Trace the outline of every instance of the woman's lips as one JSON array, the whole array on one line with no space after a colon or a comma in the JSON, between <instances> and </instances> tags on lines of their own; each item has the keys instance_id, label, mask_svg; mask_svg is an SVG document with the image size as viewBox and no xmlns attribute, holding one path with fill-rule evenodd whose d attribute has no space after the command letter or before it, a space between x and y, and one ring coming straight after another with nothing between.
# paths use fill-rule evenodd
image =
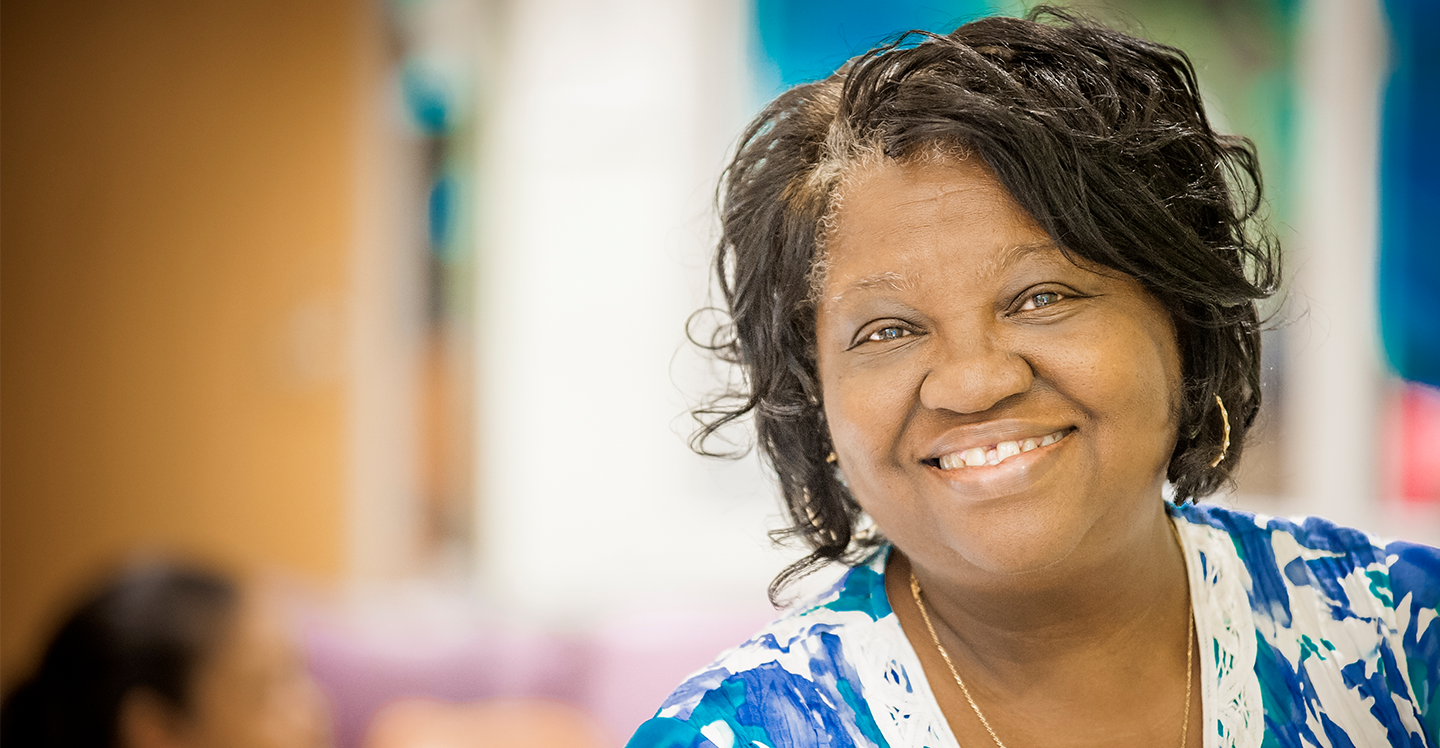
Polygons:
<instances>
[{"instance_id":1,"label":"woman's lips","mask_svg":"<svg viewBox=\"0 0 1440 748\"><path fill-rule=\"evenodd\" d=\"M1055 443L1066 437L1074 429L1066 428L1042 436L1013 440L1001 441L993 444L968 448L924 461L945 471L961 471L999 465L1014 457Z\"/></svg>"}]
</instances>

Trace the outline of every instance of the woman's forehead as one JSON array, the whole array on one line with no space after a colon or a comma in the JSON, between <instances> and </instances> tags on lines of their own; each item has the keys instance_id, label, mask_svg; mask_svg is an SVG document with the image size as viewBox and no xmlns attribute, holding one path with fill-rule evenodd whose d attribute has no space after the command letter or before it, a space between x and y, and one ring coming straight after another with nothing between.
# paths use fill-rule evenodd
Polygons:
<instances>
[{"instance_id":1,"label":"woman's forehead","mask_svg":"<svg viewBox=\"0 0 1440 748\"><path fill-rule=\"evenodd\" d=\"M1043 230L1000 184L981 159L956 159L909 161L886 160L850 174L838 184L817 238L821 255L838 243L875 241L878 234L890 234L902 239L907 234L926 232L933 223L947 225L959 230L1014 230L1044 236Z\"/></svg>"},{"instance_id":2,"label":"woman's forehead","mask_svg":"<svg viewBox=\"0 0 1440 748\"><path fill-rule=\"evenodd\" d=\"M1013 253L1055 248L1049 237L994 178L982 162L973 160L915 163L893 161L851 179L837 192L833 214L827 225L821 248L821 259L827 267L839 262L852 265L858 257L878 254L903 255L907 249L921 248L928 243L958 240L994 249L986 264L1007 263Z\"/></svg>"}]
</instances>

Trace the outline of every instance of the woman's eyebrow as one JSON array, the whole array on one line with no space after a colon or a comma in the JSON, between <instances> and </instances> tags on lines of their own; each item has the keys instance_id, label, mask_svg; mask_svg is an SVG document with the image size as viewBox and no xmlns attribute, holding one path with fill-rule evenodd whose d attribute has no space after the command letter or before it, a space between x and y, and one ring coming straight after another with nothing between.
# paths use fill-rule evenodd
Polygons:
<instances>
[{"instance_id":1,"label":"woman's eyebrow","mask_svg":"<svg viewBox=\"0 0 1440 748\"><path fill-rule=\"evenodd\" d=\"M831 302L838 304L844 296L852 292L880 288L884 288L896 291L905 291L915 286L915 279L894 271L885 271L864 276L852 282L831 297Z\"/></svg>"},{"instance_id":2,"label":"woman's eyebrow","mask_svg":"<svg viewBox=\"0 0 1440 748\"><path fill-rule=\"evenodd\" d=\"M994 253L985 264L983 272L991 277L1001 274L1023 261L1039 253L1058 252L1059 248L1053 241L1039 241L1006 246ZM885 271L860 277L829 298L831 302L837 304L849 293L880 288L898 291L904 291L915 288L917 277L893 271Z\"/></svg>"},{"instance_id":3,"label":"woman's eyebrow","mask_svg":"<svg viewBox=\"0 0 1440 748\"><path fill-rule=\"evenodd\" d=\"M998 251L989 258L984 270L991 278L1006 271L1037 254L1053 252L1060 252L1060 248L1052 241L1045 241L1024 243L1005 247Z\"/></svg>"}]
</instances>

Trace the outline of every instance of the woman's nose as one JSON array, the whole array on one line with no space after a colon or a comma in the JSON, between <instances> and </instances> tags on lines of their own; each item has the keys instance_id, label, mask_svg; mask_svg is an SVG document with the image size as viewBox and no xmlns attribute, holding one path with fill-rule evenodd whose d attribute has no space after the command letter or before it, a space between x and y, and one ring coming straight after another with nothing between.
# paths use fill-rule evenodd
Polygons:
<instances>
[{"instance_id":1,"label":"woman's nose","mask_svg":"<svg viewBox=\"0 0 1440 748\"><path fill-rule=\"evenodd\" d=\"M946 410L964 414L984 412L1010 396L1027 391L1033 383L1034 373L1027 360L988 334L971 334L958 339L943 340L932 365L921 384L920 395L921 403L929 409Z\"/></svg>"}]
</instances>

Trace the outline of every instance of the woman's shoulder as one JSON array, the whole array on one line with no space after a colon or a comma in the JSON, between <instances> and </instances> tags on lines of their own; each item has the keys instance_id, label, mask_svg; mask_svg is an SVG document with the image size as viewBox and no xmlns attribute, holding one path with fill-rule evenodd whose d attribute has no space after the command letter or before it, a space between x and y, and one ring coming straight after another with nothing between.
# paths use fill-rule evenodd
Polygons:
<instances>
[{"instance_id":1,"label":"woman's shoulder","mask_svg":"<svg viewBox=\"0 0 1440 748\"><path fill-rule=\"evenodd\" d=\"M1243 560L1275 560L1277 547L1293 548L1293 556L1306 562L1331 559L1328 564L1309 564L1328 569L1333 573L1352 569L1355 565L1368 566L1376 565L1398 570L1407 581L1419 575L1433 578L1440 574L1440 548L1401 540L1384 540L1364 531L1340 525L1321 517L1309 516L1286 518L1233 509L1213 504L1191 504L1171 509L1172 515L1191 525L1212 528L1229 536Z\"/></svg>"},{"instance_id":2,"label":"woman's shoulder","mask_svg":"<svg viewBox=\"0 0 1440 748\"><path fill-rule=\"evenodd\" d=\"M1410 744L1404 736L1440 733L1440 627L1433 626L1440 601L1440 549L1405 541L1386 542L1370 534L1316 517L1277 518L1209 505L1172 508L1185 539L1194 581L1198 581L1197 626L1214 634L1214 650L1227 652L1228 662L1254 664L1219 672L1221 692L1239 694L1249 688L1252 697L1235 703L1265 704L1266 731L1293 736L1309 730L1350 736L1354 745Z\"/></svg>"},{"instance_id":3,"label":"woman's shoulder","mask_svg":"<svg viewBox=\"0 0 1440 748\"><path fill-rule=\"evenodd\" d=\"M1434 609L1440 600L1440 548L1399 540L1386 541L1368 533L1313 516L1290 518L1275 517L1208 504L1172 508L1172 514L1188 524L1221 532L1233 543L1234 552L1256 583L1275 576L1274 584L1286 587L1317 585L1334 590L1334 585L1349 582L1380 603L1392 608L1409 599L1409 607Z\"/></svg>"},{"instance_id":4,"label":"woman's shoulder","mask_svg":"<svg viewBox=\"0 0 1440 748\"><path fill-rule=\"evenodd\" d=\"M884 550L849 570L829 589L800 603L745 642L721 654L714 662L686 679L663 704L653 719L642 725L628 744L632 748L657 748L744 745L831 745L835 736L848 735L854 745L887 745L873 716L870 702L887 703L886 682L913 691L899 648L908 648L884 592Z\"/></svg>"},{"instance_id":5,"label":"woman's shoulder","mask_svg":"<svg viewBox=\"0 0 1440 748\"><path fill-rule=\"evenodd\" d=\"M1347 553L1372 553L1378 546L1374 537L1360 530L1342 526L1320 517L1309 516L1285 518L1224 507L1217 504L1198 503L1170 508L1173 515L1191 524L1211 527L1222 531L1243 542L1280 533L1294 539L1302 546L1311 550Z\"/></svg>"},{"instance_id":6,"label":"woman's shoulder","mask_svg":"<svg viewBox=\"0 0 1440 748\"><path fill-rule=\"evenodd\" d=\"M769 686L805 680L813 683L833 673L836 658L845 658L845 645L860 634L873 635L874 623L892 615L884 591L883 566L868 562L850 568L829 588L787 608L786 612L742 643L721 653L714 662L687 678L662 705L657 716L677 716L687 719L704 701L743 683L752 683L768 692Z\"/></svg>"}]
</instances>

